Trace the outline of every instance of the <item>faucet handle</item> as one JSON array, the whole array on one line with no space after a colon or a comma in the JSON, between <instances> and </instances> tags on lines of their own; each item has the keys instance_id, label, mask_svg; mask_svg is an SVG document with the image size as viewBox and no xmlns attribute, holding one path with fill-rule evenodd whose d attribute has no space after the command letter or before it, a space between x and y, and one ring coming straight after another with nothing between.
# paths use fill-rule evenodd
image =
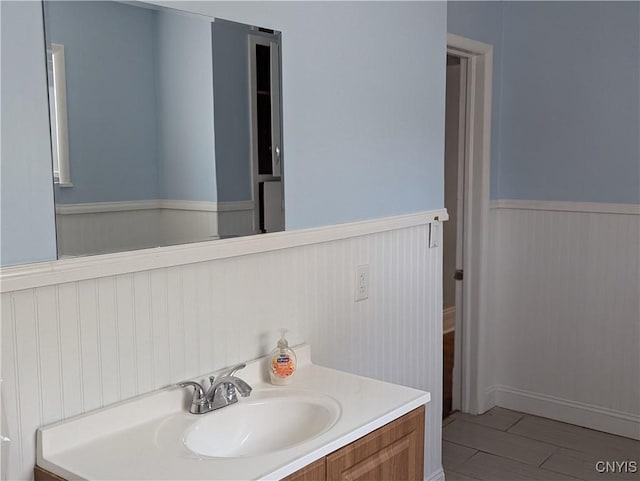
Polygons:
<instances>
[{"instance_id":1,"label":"faucet handle","mask_svg":"<svg viewBox=\"0 0 640 481\"><path fill-rule=\"evenodd\" d=\"M178 384L179 387L183 388L190 387L194 387L193 398L193 403L200 402L205 397L205 393L203 387L199 383L190 381L186 381Z\"/></svg>"},{"instance_id":2,"label":"faucet handle","mask_svg":"<svg viewBox=\"0 0 640 481\"><path fill-rule=\"evenodd\" d=\"M237 371L242 369L246 367L246 364L244 363L240 363L233 367L226 373L222 376L227 377L229 377L234 376Z\"/></svg>"},{"instance_id":3,"label":"faucet handle","mask_svg":"<svg viewBox=\"0 0 640 481\"><path fill-rule=\"evenodd\" d=\"M193 387L194 389L191 406L189 412L193 414L202 414L210 411L211 409L209 401L202 387L199 383L190 381L186 381L178 384L179 387Z\"/></svg>"}]
</instances>

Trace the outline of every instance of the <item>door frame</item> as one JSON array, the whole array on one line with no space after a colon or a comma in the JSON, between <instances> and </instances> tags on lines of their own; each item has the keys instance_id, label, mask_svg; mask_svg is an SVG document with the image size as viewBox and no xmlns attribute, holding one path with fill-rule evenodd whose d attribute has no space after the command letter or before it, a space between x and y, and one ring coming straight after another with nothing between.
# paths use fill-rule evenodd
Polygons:
<instances>
[{"instance_id":1,"label":"door frame","mask_svg":"<svg viewBox=\"0 0 640 481\"><path fill-rule=\"evenodd\" d=\"M461 78L461 84L466 90L466 101L464 117L464 200L462 262L464 277L462 284L462 296L456 296L456 315L452 406L466 413L480 414L492 407L485 393L488 378L486 340L489 242L489 198L491 137L493 46L457 35L447 33L447 54L459 57L466 63L465 78Z\"/></svg>"},{"instance_id":2,"label":"door frame","mask_svg":"<svg viewBox=\"0 0 640 481\"><path fill-rule=\"evenodd\" d=\"M280 33L270 33L257 30L251 30L248 35L248 70L249 80L248 84L250 131L250 159L252 179L252 199L254 204L253 221L253 233L262 233L260 229L260 211L262 207L259 192L259 183L273 181L283 181L282 152L282 117L281 90L282 86L281 73L280 53L281 40ZM272 162L278 175L273 174L269 175L259 173L258 160L257 103L256 96L257 92L256 67L256 45L262 45L270 47L271 55L271 94L272 146L278 148L277 169L273 157ZM284 213L282 229L284 231ZM284 207L284 198L281 203Z\"/></svg>"}]
</instances>

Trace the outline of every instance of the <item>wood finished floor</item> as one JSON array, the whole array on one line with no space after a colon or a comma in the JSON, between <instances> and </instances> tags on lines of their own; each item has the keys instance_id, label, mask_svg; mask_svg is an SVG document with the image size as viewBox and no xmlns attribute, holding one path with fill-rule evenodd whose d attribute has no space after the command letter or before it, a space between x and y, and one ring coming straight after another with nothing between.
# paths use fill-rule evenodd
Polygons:
<instances>
[{"instance_id":1,"label":"wood finished floor","mask_svg":"<svg viewBox=\"0 0 640 481\"><path fill-rule=\"evenodd\" d=\"M452 331L443 335L443 417L449 416L452 410L452 380L454 357L455 331Z\"/></svg>"},{"instance_id":2,"label":"wood finished floor","mask_svg":"<svg viewBox=\"0 0 640 481\"><path fill-rule=\"evenodd\" d=\"M640 481L640 442L617 436L497 407L480 416L476 416L455 412L443 421L443 465L446 481L480 480L485 481L557 481L568 480L601 481ZM636 472L598 473L595 468L597 461L635 461L637 468Z\"/></svg>"}]
</instances>

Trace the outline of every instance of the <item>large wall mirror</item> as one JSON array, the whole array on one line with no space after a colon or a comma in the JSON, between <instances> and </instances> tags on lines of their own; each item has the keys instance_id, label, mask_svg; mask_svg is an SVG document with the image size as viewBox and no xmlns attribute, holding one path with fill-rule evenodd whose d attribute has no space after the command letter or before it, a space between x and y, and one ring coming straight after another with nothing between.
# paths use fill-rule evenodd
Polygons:
<instances>
[{"instance_id":1,"label":"large wall mirror","mask_svg":"<svg viewBox=\"0 0 640 481\"><path fill-rule=\"evenodd\" d=\"M102 1L45 1L43 5L47 50L57 236L59 258L107 253L280 231L284 229L283 149L281 139L280 32L141 3Z\"/></svg>"}]
</instances>

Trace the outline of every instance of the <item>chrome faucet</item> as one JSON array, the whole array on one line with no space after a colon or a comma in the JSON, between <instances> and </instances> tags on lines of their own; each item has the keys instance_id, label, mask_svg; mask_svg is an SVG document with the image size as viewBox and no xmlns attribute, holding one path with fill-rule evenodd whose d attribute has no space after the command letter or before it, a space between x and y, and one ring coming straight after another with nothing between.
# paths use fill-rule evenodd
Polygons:
<instances>
[{"instance_id":1,"label":"chrome faucet","mask_svg":"<svg viewBox=\"0 0 640 481\"><path fill-rule=\"evenodd\" d=\"M214 376L210 376L210 385L206 392L200 383L189 381L183 382L178 384L179 387L194 387L192 402L189 412L193 414L202 414L225 407L238 401L237 392L243 397L249 396L252 390L251 386L241 379L235 376L235 372L247 366L243 363L235 366L216 380Z\"/></svg>"}]
</instances>

